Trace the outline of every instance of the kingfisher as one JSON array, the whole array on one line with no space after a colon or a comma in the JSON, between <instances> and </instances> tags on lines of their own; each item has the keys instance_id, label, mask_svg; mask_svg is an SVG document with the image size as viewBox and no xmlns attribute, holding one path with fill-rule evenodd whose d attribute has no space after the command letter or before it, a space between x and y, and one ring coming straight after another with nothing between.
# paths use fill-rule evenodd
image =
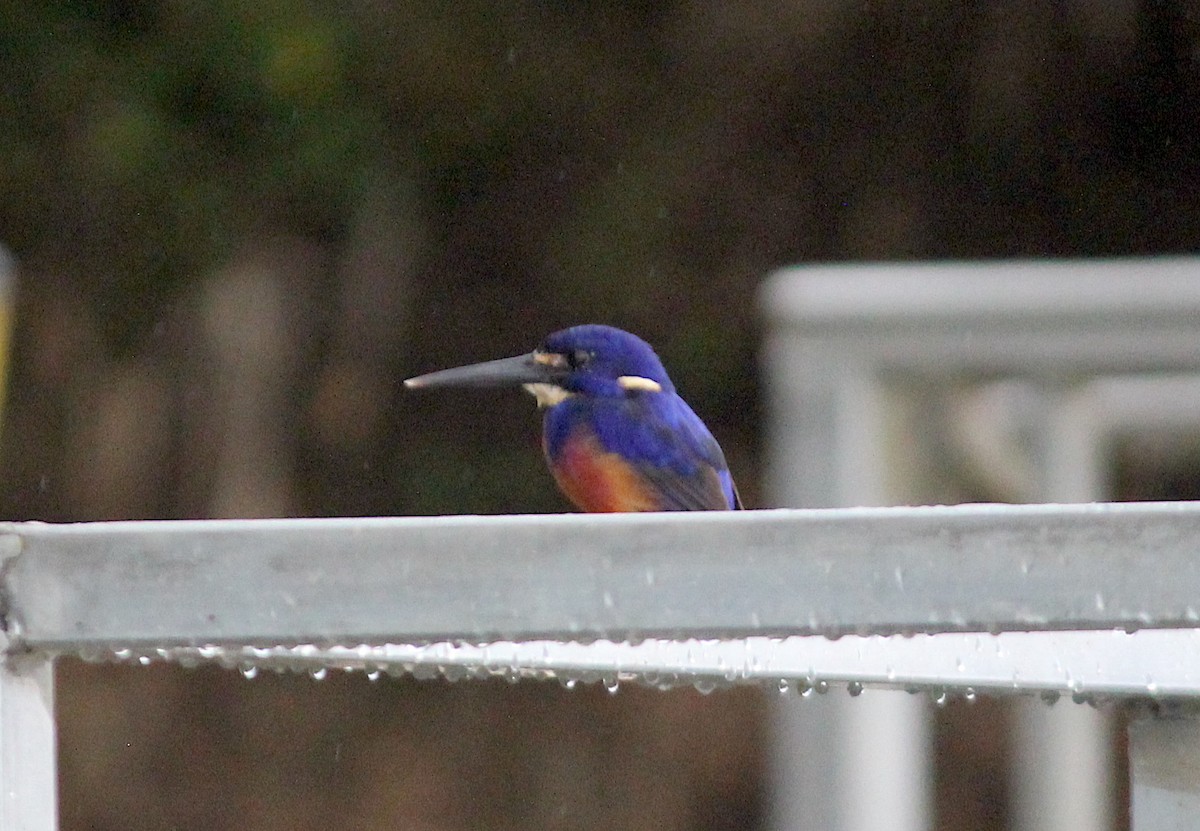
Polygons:
<instances>
[{"instance_id":1,"label":"kingfisher","mask_svg":"<svg viewBox=\"0 0 1200 831\"><path fill-rule=\"evenodd\" d=\"M629 512L743 509L721 448L706 426L676 391L658 356L642 338L612 326L587 324L552 332L530 353L426 374L405 380L406 388L453 386L520 386L533 395L543 414L542 446L547 464L559 488L574 505L586 512Z\"/></svg>"}]
</instances>

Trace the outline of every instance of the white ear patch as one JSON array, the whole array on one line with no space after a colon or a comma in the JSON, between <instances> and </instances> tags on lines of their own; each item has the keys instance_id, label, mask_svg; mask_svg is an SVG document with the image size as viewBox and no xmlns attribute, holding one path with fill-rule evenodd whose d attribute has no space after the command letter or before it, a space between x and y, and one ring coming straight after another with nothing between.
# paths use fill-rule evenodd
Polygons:
<instances>
[{"instance_id":1,"label":"white ear patch","mask_svg":"<svg viewBox=\"0 0 1200 831\"><path fill-rule=\"evenodd\" d=\"M651 379L639 376L621 376L616 379L618 383L623 389L632 391L635 390L649 392L661 392L662 388L659 383Z\"/></svg>"},{"instance_id":2,"label":"white ear patch","mask_svg":"<svg viewBox=\"0 0 1200 831\"><path fill-rule=\"evenodd\" d=\"M542 383L530 383L522 385L524 389L535 397L539 408L545 408L554 406L571 397L572 393L557 385Z\"/></svg>"}]
</instances>

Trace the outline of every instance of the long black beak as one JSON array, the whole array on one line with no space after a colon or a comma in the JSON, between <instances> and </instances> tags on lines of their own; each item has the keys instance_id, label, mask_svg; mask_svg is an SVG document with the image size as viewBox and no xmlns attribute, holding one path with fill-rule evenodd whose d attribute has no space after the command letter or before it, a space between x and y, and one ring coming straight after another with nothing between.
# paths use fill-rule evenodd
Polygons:
<instances>
[{"instance_id":1,"label":"long black beak","mask_svg":"<svg viewBox=\"0 0 1200 831\"><path fill-rule=\"evenodd\" d=\"M523 384L554 384L562 377L560 370L538 360L537 352L434 372L405 380L404 385L409 388L420 388L444 386L496 387L501 386L515 386Z\"/></svg>"}]
</instances>

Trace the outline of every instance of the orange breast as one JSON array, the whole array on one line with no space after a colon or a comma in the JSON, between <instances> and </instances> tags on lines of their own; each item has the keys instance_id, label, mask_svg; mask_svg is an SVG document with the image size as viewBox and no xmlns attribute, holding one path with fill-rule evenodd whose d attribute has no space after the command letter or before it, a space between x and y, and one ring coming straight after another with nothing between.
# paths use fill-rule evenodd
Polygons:
<instances>
[{"instance_id":1,"label":"orange breast","mask_svg":"<svg viewBox=\"0 0 1200 831\"><path fill-rule=\"evenodd\" d=\"M557 459L548 459L550 468L559 487L572 502L585 512L639 512L660 510L660 504L648 483L636 470L618 455L601 450L592 436L576 432L565 443Z\"/></svg>"}]
</instances>

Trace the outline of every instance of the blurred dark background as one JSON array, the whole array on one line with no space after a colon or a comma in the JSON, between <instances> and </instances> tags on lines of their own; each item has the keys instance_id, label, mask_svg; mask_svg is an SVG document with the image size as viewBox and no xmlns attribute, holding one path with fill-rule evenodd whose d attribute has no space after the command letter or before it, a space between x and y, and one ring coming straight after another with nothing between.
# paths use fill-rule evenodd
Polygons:
<instances>
[{"instance_id":1,"label":"blurred dark background","mask_svg":"<svg viewBox=\"0 0 1200 831\"><path fill-rule=\"evenodd\" d=\"M549 330L588 320L631 328L656 345L680 389L720 438L748 504L759 506L756 286L774 267L806 261L1172 253L1200 248L1200 3L1188 2L661 3L87 2L0 4L0 238L20 264L3 440L0 515L11 520L537 512L566 509L542 468L532 402L515 393L404 394L398 380L418 372L528 350ZM750 829L762 827L763 699L752 689L711 694L472 684L240 676L211 669L97 667L60 663L63 829L569 828ZM1002 828L1002 748L983 737L976 785L938 803L940 829Z\"/></svg>"}]
</instances>

